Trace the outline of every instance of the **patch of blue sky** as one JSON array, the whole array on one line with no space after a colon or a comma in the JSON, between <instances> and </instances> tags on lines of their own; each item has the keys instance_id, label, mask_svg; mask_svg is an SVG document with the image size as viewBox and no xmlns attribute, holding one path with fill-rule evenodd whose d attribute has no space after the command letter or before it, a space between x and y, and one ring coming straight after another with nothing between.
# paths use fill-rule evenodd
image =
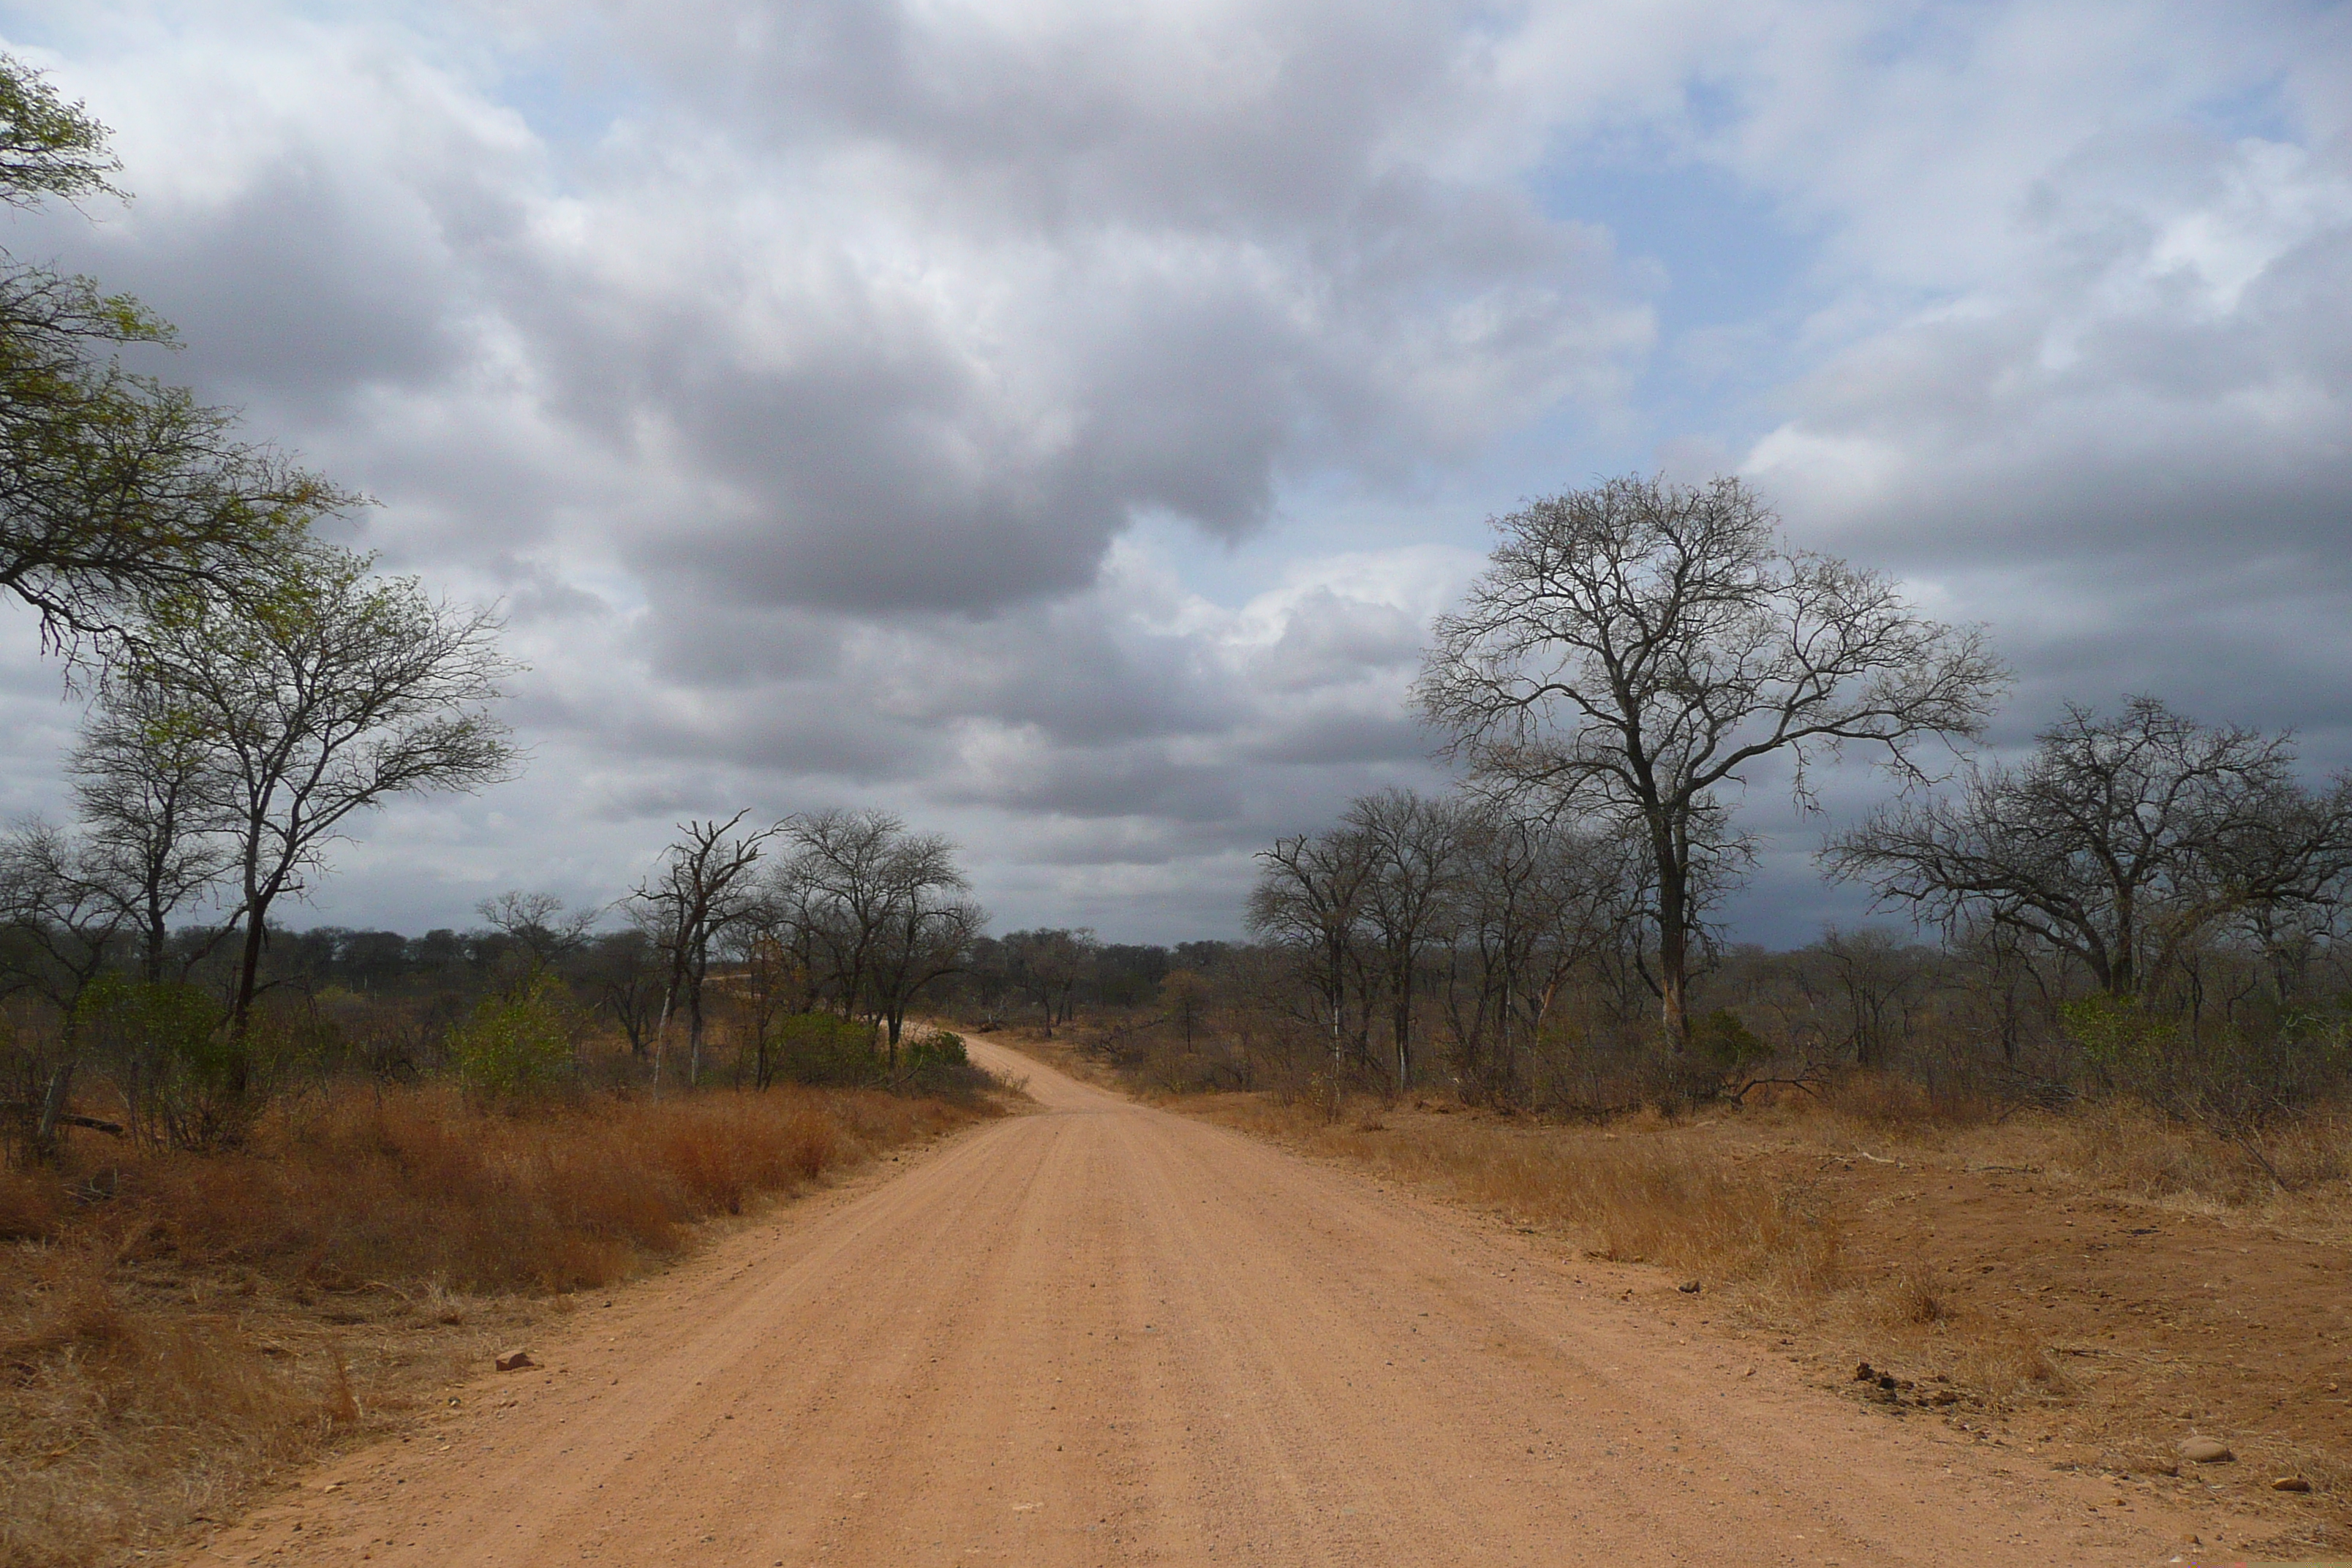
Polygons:
<instances>
[{"instance_id":1,"label":"patch of blue sky","mask_svg":"<svg viewBox=\"0 0 2352 1568\"><path fill-rule=\"evenodd\" d=\"M1773 394L1802 371L1797 336L1815 304L1813 239L1787 224L1769 201L1717 168L1655 148L1561 162L1533 187L1549 216L1605 226L1612 236L1628 280L1654 311L1658 335L1654 348L1629 363L1623 401L1603 406L1585 398L1563 402L1527 427L1502 434L1474 459L1453 466L1424 465L1409 474L1371 477L1342 470L1288 476L1267 525L1227 545L1173 518L1139 519L1137 540L1176 566L1188 588L1218 604L1235 605L1276 582L1298 557L1431 545L1481 552L1488 545L1486 520L1527 498L1582 485L1604 475L1668 468L1685 479L1731 468L1751 439L1778 421Z\"/></svg>"},{"instance_id":2,"label":"patch of blue sky","mask_svg":"<svg viewBox=\"0 0 2352 1568\"><path fill-rule=\"evenodd\" d=\"M1656 323L1656 344L1634 370L1622 419L1603 440L1587 411L1567 408L1509 445L1556 448L1612 471L1654 467L1664 452L1699 447L1732 453L1778 420L1772 395L1810 366L1801 362L1800 336L1805 319L1822 300L1816 277L1817 239L1789 221L1772 200L1705 162L1656 149L1559 160L1533 184L1551 216L1602 226L1612 234L1625 276L1644 289Z\"/></svg>"},{"instance_id":3,"label":"patch of blue sky","mask_svg":"<svg viewBox=\"0 0 2352 1568\"><path fill-rule=\"evenodd\" d=\"M646 118L656 106L656 93L650 84L621 65L621 51L589 47L584 36L502 56L491 89L501 103L521 115L535 135L563 161L584 157L601 146L615 125L633 118Z\"/></svg>"},{"instance_id":4,"label":"patch of blue sky","mask_svg":"<svg viewBox=\"0 0 2352 1568\"><path fill-rule=\"evenodd\" d=\"M2309 138L2286 91L2285 73L2281 71L2242 85L2229 92L2213 96L2193 106L2188 117L2195 123L2234 142L2250 139L2282 143L2305 143Z\"/></svg>"}]
</instances>

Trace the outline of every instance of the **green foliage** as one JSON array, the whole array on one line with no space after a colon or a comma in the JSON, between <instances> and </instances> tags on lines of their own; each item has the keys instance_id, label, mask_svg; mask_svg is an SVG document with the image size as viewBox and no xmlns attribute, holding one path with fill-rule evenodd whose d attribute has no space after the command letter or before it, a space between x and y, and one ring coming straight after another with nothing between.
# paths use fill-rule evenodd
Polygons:
<instances>
[{"instance_id":1,"label":"green foliage","mask_svg":"<svg viewBox=\"0 0 2352 1568\"><path fill-rule=\"evenodd\" d=\"M894 1066L880 1048L873 1026L827 1013L805 1013L785 1017L775 1029L778 1079L820 1087L878 1087L904 1092L955 1095L971 1093L984 1084L984 1077L971 1064L961 1038L943 1029L916 1028L902 1037Z\"/></svg>"},{"instance_id":2,"label":"green foliage","mask_svg":"<svg viewBox=\"0 0 2352 1568\"><path fill-rule=\"evenodd\" d=\"M81 995L75 1020L82 1037L101 1059L110 1061L129 1109L133 1133L147 1142L178 1148L208 1149L235 1143L240 1140L263 1096L240 1092L234 1082L239 1051L232 1047L220 1003L204 988L182 982L142 983L111 972L99 976ZM259 1030L246 1053L249 1064L257 1058L264 1070L256 1088L265 1089L304 1054L291 1031L272 1027Z\"/></svg>"},{"instance_id":3,"label":"green foliage","mask_svg":"<svg viewBox=\"0 0 2352 1568\"><path fill-rule=\"evenodd\" d=\"M1770 1058L1774 1047L1747 1026L1736 1013L1726 1007L1700 1016L1691 1023L1690 1041L1693 1053L1727 1070Z\"/></svg>"},{"instance_id":4,"label":"green foliage","mask_svg":"<svg viewBox=\"0 0 2352 1568\"><path fill-rule=\"evenodd\" d=\"M2178 1026L2153 1016L2137 997L2101 993L2063 1003L2059 1008L2063 1031L2092 1063L2115 1072L2139 1073L2162 1061L2177 1043Z\"/></svg>"},{"instance_id":5,"label":"green foliage","mask_svg":"<svg viewBox=\"0 0 2352 1568\"><path fill-rule=\"evenodd\" d=\"M573 1068L571 1009L562 984L551 974L541 971L513 992L484 1000L451 1035L447 1046L450 1062L466 1087L478 1094L508 1098L545 1091L565 1079Z\"/></svg>"},{"instance_id":6,"label":"green foliage","mask_svg":"<svg viewBox=\"0 0 2352 1568\"><path fill-rule=\"evenodd\" d=\"M0 203L31 207L45 197L115 194L106 177L121 169L120 161L106 149L107 128L89 116L83 103L65 101L35 70L12 58L0 54Z\"/></svg>"},{"instance_id":7,"label":"green foliage","mask_svg":"<svg viewBox=\"0 0 2352 1568\"><path fill-rule=\"evenodd\" d=\"M777 1077L789 1081L820 1087L870 1087L883 1082L886 1066L875 1047L873 1027L827 1013L803 1013L783 1017L776 1026Z\"/></svg>"},{"instance_id":8,"label":"green foliage","mask_svg":"<svg viewBox=\"0 0 2352 1568\"><path fill-rule=\"evenodd\" d=\"M947 1097L969 1096L986 1087L987 1076L971 1064L961 1037L945 1029L918 1029L902 1037L898 1060L898 1072L894 1087L902 1090Z\"/></svg>"},{"instance_id":9,"label":"green foliage","mask_svg":"<svg viewBox=\"0 0 2352 1568\"><path fill-rule=\"evenodd\" d=\"M2289 1019L2283 1028L2255 1031L2227 1025L2209 1025L2201 1029L2157 1014L2137 998L2100 994L2064 1004L2060 1012L2066 1033L2108 1085L2170 1114L2210 1126L2247 1142L2253 1131L2347 1089L2352 1081L2352 1033L2342 1016L2306 1014Z\"/></svg>"},{"instance_id":10,"label":"green foliage","mask_svg":"<svg viewBox=\"0 0 2352 1568\"><path fill-rule=\"evenodd\" d=\"M173 344L172 329L130 296L104 293L92 279L0 255L0 586L38 611L45 637L70 649L94 638L110 658L150 595L202 586L236 593L258 581L319 516L353 504L357 499L236 435L234 413L200 405L189 392L125 370L112 353L121 344ZM106 129L19 61L0 54L0 204L30 208L48 198L114 194L107 177L120 165L105 146Z\"/></svg>"}]
</instances>

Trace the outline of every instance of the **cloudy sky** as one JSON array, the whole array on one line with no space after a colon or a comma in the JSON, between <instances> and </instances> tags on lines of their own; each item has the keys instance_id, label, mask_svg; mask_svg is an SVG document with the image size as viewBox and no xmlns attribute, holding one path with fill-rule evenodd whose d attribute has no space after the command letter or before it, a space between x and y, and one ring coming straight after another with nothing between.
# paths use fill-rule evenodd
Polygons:
<instances>
[{"instance_id":1,"label":"cloudy sky","mask_svg":"<svg viewBox=\"0 0 2352 1568\"><path fill-rule=\"evenodd\" d=\"M183 329L167 373L378 502L354 527L387 566L508 609L527 776L475 799L404 806L372 821L304 919L421 930L510 886L602 902L638 876L681 816L878 802L959 837L1000 926L1085 922L1125 941L1233 933L1254 850L1374 785L1435 778L1402 700L1427 626L1479 565L1489 516L1521 498L1631 469L1748 475L1801 542L1898 574L1941 616L1986 621L2021 678L1996 739L2013 745L2063 701L2150 690L2204 718L2300 729L2315 771L2352 764L2352 9L2338 5L1636 0L1559 5L1029 0L0 4L0 41L112 126L133 204L1 218L0 244L135 291ZM24 617L0 616L0 816L58 810L56 763L77 720ZM1792 943L1855 911L1811 871L1822 826L1761 795L1748 807L1774 850L1734 914L1742 935ZM1880 786L1849 773L1830 797L1832 820Z\"/></svg>"}]
</instances>

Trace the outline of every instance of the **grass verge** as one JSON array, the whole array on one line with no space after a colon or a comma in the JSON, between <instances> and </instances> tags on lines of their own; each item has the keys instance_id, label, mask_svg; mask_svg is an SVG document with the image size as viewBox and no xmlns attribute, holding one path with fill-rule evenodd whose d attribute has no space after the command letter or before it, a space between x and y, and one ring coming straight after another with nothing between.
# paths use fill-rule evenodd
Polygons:
<instances>
[{"instance_id":1,"label":"grass verge","mask_svg":"<svg viewBox=\"0 0 2352 1568\"><path fill-rule=\"evenodd\" d=\"M1905 1087L1864 1079L1830 1095L1671 1120L1644 1111L1598 1126L1496 1115L1440 1101L1353 1104L1335 1121L1317 1107L1252 1095L1195 1095L1165 1103L1556 1236L1589 1257L1656 1266L1664 1275L1646 1298L1665 1314L1691 1310L1728 1333L1804 1364L1822 1385L1898 1419L1934 1421L1962 1439L2105 1474L2218 1512L2261 1519L2272 1556L2340 1555L2352 1526L2352 1118L2316 1118L2273 1131L2260 1150L2118 1103L2051 1114L1934 1105ZM2225 1438L2240 1463L2210 1467L2181 1464L2177 1444L2192 1433ZM2271 1482L2291 1477L2311 1490L2279 1493Z\"/></svg>"},{"instance_id":2,"label":"grass verge","mask_svg":"<svg viewBox=\"0 0 2352 1568\"><path fill-rule=\"evenodd\" d=\"M582 1289L608 1287L687 1250L699 1223L790 1195L876 1153L968 1124L993 1109L859 1090L777 1089L651 1100L600 1096L520 1110L487 1109L442 1086L382 1091L345 1085L278 1107L236 1154L142 1153L93 1134L77 1134L62 1168L0 1172L0 1563L9 1568L79 1568L123 1561L202 1521L222 1522L270 1475L354 1435L383 1428Z\"/></svg>"}]
</instances>

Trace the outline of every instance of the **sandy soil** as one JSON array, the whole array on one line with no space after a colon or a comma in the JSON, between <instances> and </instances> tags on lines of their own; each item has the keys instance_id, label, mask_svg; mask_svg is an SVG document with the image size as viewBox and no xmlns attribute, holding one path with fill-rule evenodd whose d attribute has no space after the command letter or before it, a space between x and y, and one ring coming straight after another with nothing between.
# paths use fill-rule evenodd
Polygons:
<instances>
[{"instance_id":1,"label":"sandy soil","mask_svg":"<svg viewBox=\"0 0 2352 1568\"><path fill-rule=\"evenodd\" d=\"M1863 1410L1651 1273L1572 1260L1545 1243L1197 1121L1149 1109L978 1040L974 1056L1025 1079L1042 1110L981 1128L727 1238L688 1267L576 1313L530 1372L485 1377L426 1429L344 1458L192 1553L188 1561L492 1564L1266 1563L2009 1564L2168 1563L2254 1522L2183 1514L2161 1500Z\"/></svg>"}]
</instances>

